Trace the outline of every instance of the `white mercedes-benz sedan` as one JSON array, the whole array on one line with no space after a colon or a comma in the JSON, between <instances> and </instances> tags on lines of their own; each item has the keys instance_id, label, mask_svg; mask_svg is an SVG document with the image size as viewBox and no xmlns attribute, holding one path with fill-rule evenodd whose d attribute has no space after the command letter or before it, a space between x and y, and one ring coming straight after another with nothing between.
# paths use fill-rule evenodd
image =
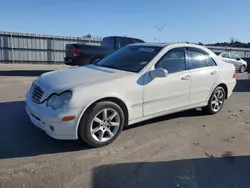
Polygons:
<instances>
[{"instance_id":1,"label":"white mercedes-benz sedan","mask_svg":"<svg viewBox=\"0 0 250 188\"><path fill-rule=\"evenodd\" d=\"M106 145L114 141L125 126L160 116L181 111L201 107L206 114L217 114L222 108L225 100L230 97L236 84L235 74L236 74L234 65L226 63L220 58L207 48L201 46L189 44L175 44L169 45L144 43L146 44L133 44L122 48L94 64L80 67L69 68L46 73L35 80L26 95L26 110L30 119L35 125L43 130L50 136L56 139L68 139L72 140L80 138L93 147L98 147Z\"/></svg>"}]
</instances>

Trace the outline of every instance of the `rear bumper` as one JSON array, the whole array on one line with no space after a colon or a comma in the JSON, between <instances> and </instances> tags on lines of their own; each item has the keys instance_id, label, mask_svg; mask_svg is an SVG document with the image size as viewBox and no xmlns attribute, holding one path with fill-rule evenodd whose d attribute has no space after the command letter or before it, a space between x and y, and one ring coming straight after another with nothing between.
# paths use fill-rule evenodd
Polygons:
<instances>
[{"instance_id":1,"label":"rear bumper","mask_svg":"<svg viewBox=\"0 0 250 188\"><path fill-rule=\"evenodd\" d=\"M70 65L74 66L75 65L79 65L79 60L75 60L77 59L74 57L66 57L65 56L64 61L66 65Z\"/></svg>"},{"instance_id":2,"label":"rear bumper","mask_svg":"<svg viewBox=\"0 0 250 188\"><path fill-rule=\"evenodd\" d=\"M234 80L227 84L228 91L228 95L227 98L229 98L232 94L237 82L235 78Z\"/></svg>"}]
</instances>

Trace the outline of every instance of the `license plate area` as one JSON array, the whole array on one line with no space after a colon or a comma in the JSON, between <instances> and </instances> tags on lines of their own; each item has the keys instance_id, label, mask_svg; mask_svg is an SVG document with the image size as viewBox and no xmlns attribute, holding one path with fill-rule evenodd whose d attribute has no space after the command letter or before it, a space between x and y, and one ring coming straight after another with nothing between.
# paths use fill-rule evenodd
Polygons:
<instances>
[{"instance_id":1,"label":"license plate area","mask_svg":"<svg viewBox=\"0 0 250 188\"><path fill-rule=\"evenodd\" d=\"M33 110L28 106L27 105L27 109L31 119L34 124L42 128L46 125L45 124L40 118L36 116L34 111L36 110Z\"/></svg>"},{"instance_id":2,"label":"license plate area","mask_svg":"<svg viewBox=\"0 0 250 188\"><path fill-rule=\"evenodd\" d=\"M34 115L35 114L30 113L34 122L33 123L39 127L42 128L44 128L45 124L45 123L41 121L41 119Z\"/></svg>"}]
</instances>

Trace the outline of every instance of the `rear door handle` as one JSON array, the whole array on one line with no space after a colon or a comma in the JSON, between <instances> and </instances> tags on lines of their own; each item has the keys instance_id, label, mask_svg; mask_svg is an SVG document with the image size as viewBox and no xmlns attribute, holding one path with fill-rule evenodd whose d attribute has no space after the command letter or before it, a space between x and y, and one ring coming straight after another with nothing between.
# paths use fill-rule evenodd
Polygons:
<instances>
[{"instance_id":1,"label":"rear door handle","mask_svg":"<svg viewBox=\"0 0 250 188\"><path fill-rule=\"evenodd\" d=\"M190 79L190 75L186 75L182 77L181 80L189 80Z\"/></svg>"},{"instance_id":2,"label":"rear door handle","mask_svg":"<svg viewBox=\"0 0 250 188\"><path fill-rule=\"evenodd\" d=\"M213 75L217 74L217 71L215 70L211 72L211 75Z\"/></svg>"}]
</instances>

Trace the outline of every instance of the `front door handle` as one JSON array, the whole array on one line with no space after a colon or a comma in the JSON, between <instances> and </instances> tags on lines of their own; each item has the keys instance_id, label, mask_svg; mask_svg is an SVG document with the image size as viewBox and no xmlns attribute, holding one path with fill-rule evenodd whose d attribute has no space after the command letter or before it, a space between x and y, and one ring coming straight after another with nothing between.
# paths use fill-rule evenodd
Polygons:
<instances>
[{"instance_id":1,"label":"front door handle","mask_svg":"<svg viewBox=\"0 0 250 188\"><path fill-rule=\"evenodd\" d=\"M211 72L211 75L213 75L217 74L217 71L215 70Z\"/></svg>"},{"instance_id":2,"label":"front door handle","mask_svg":"<svg viewBox=\"0 0 250 188\"><path fill-rule=\"evenodd\" d=\"M190 79L190 75L186 75L182 77L181 80L189 80Z\"/></svg>"}]
</instances>

